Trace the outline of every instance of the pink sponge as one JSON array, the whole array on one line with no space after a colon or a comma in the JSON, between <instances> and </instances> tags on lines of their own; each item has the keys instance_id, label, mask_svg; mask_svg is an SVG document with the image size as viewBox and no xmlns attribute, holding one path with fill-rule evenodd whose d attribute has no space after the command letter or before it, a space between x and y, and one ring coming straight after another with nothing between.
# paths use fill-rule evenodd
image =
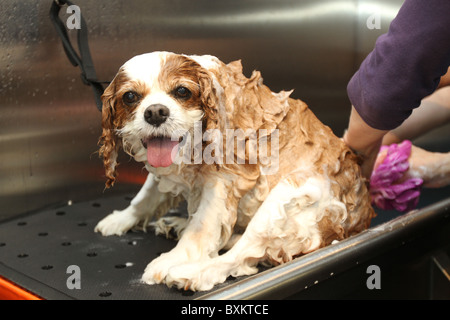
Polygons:
<instances>
[{"instance_id":1,"label":"pink sponge","mask_svg":"<svg viewBox=\"0 0 450 320\"><path fill-rule=\"evenodd\" d=\"M415 178L404 180L400 180L409 168L409 164L408 159L411 153L412 142L406 140L399 144L393 144L389 146L382 146L380 152L387 150L386 156L382 163L372 172L370 183L370 192L372 204L383 210L396 210L401 212L405 212L414 209L417 205L423 180L419 178Z\"/></svg>"}]
</instances>

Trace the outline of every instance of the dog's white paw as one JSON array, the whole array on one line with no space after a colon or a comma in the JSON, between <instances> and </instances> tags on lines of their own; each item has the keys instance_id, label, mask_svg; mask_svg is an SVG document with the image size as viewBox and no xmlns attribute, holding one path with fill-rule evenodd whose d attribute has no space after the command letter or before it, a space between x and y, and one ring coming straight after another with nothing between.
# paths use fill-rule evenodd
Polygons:
<instances>
[{"instance_id":1,"label":"dog's white paw","mask_svg":"<svg viewBox=\"0 0 450 320\"><path fill-rule=\"evenodd\" d=\"M169 271L164 282L170 287L176 287L181 290L202 291L207 291L212 289L217 284L225 282L229 274L227 268L223 268L223 266L219 266L219 268L215 268L213 260L207 260L203 261L186 263L172 267Z\"/></svg>"},{"instance_id":2,"label":"dog's white paw","mask_svg":"<svg viewBox=\"0 0 450 320\"><path fill-rule=\"evenodd\" d=\"M217 284L225 282L229 276L237 276L253 274L257 272L257 268L246 267L242 269L234 262L230 262L217 258L207 258L193 262L183 262L175 258L179 255L166 255L156 259L148 265L142 278L142 280L148 284L158 284L163 283L170 287L175 287L181 290L202 291L206 291L210 290Z\"/></svg>"},{"instance_id":3,"label":"dog's white paw","mask_svg":"<svg viewBox=\"0 0 450 320\"><path fill-rule=\"evenodd\" d=\"M165 282L169 287L176 287L180 289L195 291L206 291L210 290L216 285L225 282L229 276L237 277L247 275L251 275L258 272L258 268L252 263L239 262L232 257L220 256L219 257L193 262L189 262L177 265L170 268L168 274L166 275Z\"/></svg>"},{"instance_id":4,"label":"dog's white paw","mask_svg":"<svg viewBox=\"0 0 450 320\"><path fill-rule=\"evenodd\" d=\"M120 236L124 234L138 224L140 219L134 215L134 210L131 206L121 211L116 210L111 214L106 217L99 222L95 228L95 232L100 232L103 236L107 236L116 235Z\"/></svg>"},{"instance_id":5,"label":"dog's white paw","mask_svg":"<svg viewBox=\"0 0 450 320\"><path fill-rule=\"evenodd\" d=\"M150 285L155 284L164 283L167 275L170 268L179 264L185 262L187 257L184 257L173 250L167 253L164 253L160 256L152 261L146 268L141 280Z\"/></svg>"}]
</instances>

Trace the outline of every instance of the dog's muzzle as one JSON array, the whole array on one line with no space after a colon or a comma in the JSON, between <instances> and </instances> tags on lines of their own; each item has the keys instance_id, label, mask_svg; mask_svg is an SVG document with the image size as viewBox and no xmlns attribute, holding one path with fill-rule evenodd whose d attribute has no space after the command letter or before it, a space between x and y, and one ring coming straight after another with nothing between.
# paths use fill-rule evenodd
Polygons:
<instances>
[{"instance_id":1,"label":"dog's muzzle","mask_svg":"<svg viewBox=\"0 0 450 320\"><path fill-rule=\"evenodd\" d=\"M153 104L146 109L144 113L144 118L146 122L153 126L158 127L167 120L167 119L170 115L170 110L165 106L161 104Z\"/></svg>"}]
</instances>

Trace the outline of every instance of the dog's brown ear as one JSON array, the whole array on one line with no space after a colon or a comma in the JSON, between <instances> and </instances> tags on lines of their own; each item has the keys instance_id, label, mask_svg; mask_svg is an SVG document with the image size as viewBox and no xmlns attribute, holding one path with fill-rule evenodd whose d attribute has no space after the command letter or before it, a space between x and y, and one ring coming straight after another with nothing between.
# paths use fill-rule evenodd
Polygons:
<instances>
[{"instance_id":1,"label":"dog's brown ear","mask_svg":"<svg viewBox=\"0 0 450 320\"><path fill-rule=\"evenodd\" d=\"M106 188L113 186L116 179L117 173L116 169L117 165L117 158L120 146L120 142L116 132L115 121L116 87L114 79L113 82L106 88L104 93L102 96L102 134L99 140L100 149L99 152L103 159L107 181L106 182Z\"/></svg>"},{"instance_id":2,"label":"dog's brown ear","mask_svg":"<svg viewBox=\"0 0 450 320\"><path fill-rule=\"evenodd\" d=\"M204 128L205 130L218 128L218 120L219 122L218 113L218 101L216 94L216 90L214 87L212 76L208 71L202 68L199 72L199 76L200 92L202 106L204 113L204 119L205 123Z\"/></svg>"}]
</instances>

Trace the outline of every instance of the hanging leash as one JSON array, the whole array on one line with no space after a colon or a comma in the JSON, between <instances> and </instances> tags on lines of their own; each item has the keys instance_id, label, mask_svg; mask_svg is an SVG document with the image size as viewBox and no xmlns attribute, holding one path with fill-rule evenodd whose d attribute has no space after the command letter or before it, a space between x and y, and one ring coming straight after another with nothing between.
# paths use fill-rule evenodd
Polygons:
<instances>
[{"instance_id":1,"label":"hanging leash","mask_svg":"<svg viewBox=\"0 0 450 320\"><path fill-rule=\"evenodd\" d=\"M60 38L61 38L64 50L68 58L72 65L81 69L81 78L84 84L90 86L93 91L97 107L101 112L102 108L102 104L101 97L104 91L103 84L108 84L111 82L106 82L98 81L89 48L88 39L88 31L86 23L80 12L80 26L77 30L77 42L80 56L75 50L70 41L65 23L59 18L59 12L65 5L70 6L74 5L71 1L65 0L53 0L50 11L50 18Z\"/></svg>"}]
</instances>

